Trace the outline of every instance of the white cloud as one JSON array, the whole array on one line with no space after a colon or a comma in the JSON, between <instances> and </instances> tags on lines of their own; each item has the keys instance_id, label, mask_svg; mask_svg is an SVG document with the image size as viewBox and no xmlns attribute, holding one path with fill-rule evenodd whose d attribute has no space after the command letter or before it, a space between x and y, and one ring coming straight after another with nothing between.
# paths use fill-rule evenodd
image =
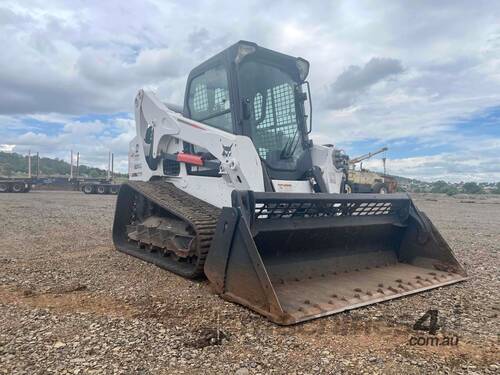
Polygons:
<instances>
[{"instance_id":1,"label":"white cloud","mask_svg":"<svg viewBox=\"0 0 500 375\"><path fill-rule=\"evenodd\" d=\"M81 163L106 168L107 164L108 152L115 153L116 171L127 172L127 163L128 145L131 139L135 134L135 121L128 117L118 117L105 121L96 120L88 121L75 120L67 117L63 120L59 117L42 117L53 122L57 120L62 121L60 130L54 134L47 134L37 129L26 131L20 134L7 135L3 137L8 143L0 145L0 151L12 151L25 154L30 150L34 152L40 152L41 156L55 157L69 161L70 150L80 153Z\"/></svg>"},{"instance_id":2,"label":"white cloud","mask_svg":"<svg viewBox=\"0 0 500 375\"><path fill-rule=\"evenodd\" d=\"M13 151L16 145L12 144L0 144L0 151L4 152L8 152L9 153Z\"/></svg>"},{"instance_id":3,"label":"white cloud","mask_svg":"<svg viewBox=\"0 0 500 375\"><path fill-rule=\"evenodd\" d=\"M332 143L356 151L353 145L358 141L395 144L405 139L415 140L409 147L415 149L439 142L449 147L441 160L450 167L460 160L462 142L473 144L482 140L479 134L463 139L454 135L461 132L456 123L500 104L500 6L489 1L436 3L431 2L378 4L364 1L344 1L327 3L313 0L294 4L282 1L217 2L191 1L187 12L184 2L144 1L101 1L27 0L22 2L7 0L0 3L0 88L0 143L17 144L16 150L39 147L55 155L66 155L69 147L80 148L87 158L101 164L110 147L125 159L128 141L134 134L133 122L126 116L117 116L113 124L117 131L110 133L107 122L75 120L75 115L103 113L130 113L136 92L141 87L154 88L165 101L181 103L187 74L191 68L239 39L251 40L278 51L306 58L312 63L310 77L314 107L314 138L322 143ZM467 175L480 174L489 158L481 153L470 153ZM417 158L399 158L402 172L411 171L402 164L438 163L428 155L424 162ZM423 176L438 175L423 167L413 172ZM49 122L45 130L25 120ZM432 171L449 171L435 167ZM451 171L458 178L460 171Z\"/></svg>"},{"instance_id":4,"label":"white cloud","mask_svg":"<svg viewBox=\"0 0 500 375\"><path fill-rule=\"evenodd\" d=\"M324 107L331 109L338 110L352 107L356 102L359 96L363 94L371 87L380 82L403 72L403 67L400 60L389 58L377 58L370 59L363 67L353 65L349 66L343 73L339 75L333 84L329 88L329 95L324 99Z\"/></svg>"},{"instance_id":5,"label":"white cloud","mask_svg":"<svg viewBox=\"0 0 500 375\"><path fill-rule=\"evenodd\" d=\"M483 182L500 181L500 171L497 169L500 162L500 157L493 157L466 159L456 154L442 153L437 155L394 159L387 158L387 173L397 175L428 181L446 180L451 182L470 181ZM370 160L363 164L364 168L376 171L382 171L382 162L379 160Z\"/></svg>"},{"instance_id":6,"label":"white cloud","mask_svg":"<svg viewBox=\"0 0 500 375\"><path fill-rule=\"evenodd\" d=\"M444 152L432 155L413 157L399 158L391 156L390 150L386 161L387 173L397 175L428 181L445 180L454 182L467 181L485 182L500 181L500 138L485 138L472 143L466 143L464 138L461 138L462 142L462 147L461 151L456 153ZM383 166L382 161L378 158L374 158L363 162L363 167L379 172L383 170Z\"/></svg>"}]
</instances>

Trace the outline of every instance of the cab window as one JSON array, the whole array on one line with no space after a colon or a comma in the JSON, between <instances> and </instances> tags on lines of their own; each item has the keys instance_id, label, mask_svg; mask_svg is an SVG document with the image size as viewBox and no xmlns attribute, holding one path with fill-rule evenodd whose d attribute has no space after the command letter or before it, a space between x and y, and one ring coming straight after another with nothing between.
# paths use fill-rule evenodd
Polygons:
<instances>
[{"instance_id":1,"label":"cab window","mask_svg":"<svg viewBox=\"0 0 500 375\"><path fill-rule=\"evenodd\" d=\"M212 126L228 132L233 132L231 108L226 70L221 66L217 66L195 77L191 82L189 91L188 104L190 114L192 119Z\"/></svg>"}]
</instances>

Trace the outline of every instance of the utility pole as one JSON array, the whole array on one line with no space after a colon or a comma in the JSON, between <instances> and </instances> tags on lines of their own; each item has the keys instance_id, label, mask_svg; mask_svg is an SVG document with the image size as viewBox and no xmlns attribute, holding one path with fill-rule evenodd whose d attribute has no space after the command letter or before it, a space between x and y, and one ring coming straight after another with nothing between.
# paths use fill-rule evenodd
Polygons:
<instances>
[{"instance_id":1,"label":"utility pole","mask_svg":"<svg viewBox=\"0 0 500 375\"><path fill-rule=\"evenodd\" d=\"M70 159L71 157L70 164L70 180L74 179L73 178L73 150L71 150L70 153Z\"/></svg>"},{"instance_id":2,"label":"utility pole","mask_svg":"<svg viewBox=\"0 0 500 375\"><path fill-rule=\"evenodd\" d=\"M79 165L80 155L78 151L77 153L76 168L76 178L79 178Z\"/></svg>"},{"instance_id":3,"label":"utility pole","mask_svg":"<svg viewBox=\"0 0 500 375\"><path fill-rule=\"evenodd\" d=\"M111 181L114 177L114 153L111 153Z\"/></svg>"},{"instance_id":4,"label":"utility pole","mask_svg":"<svg viewBox=\"0 0 500 375\"><path fill-rule=\"evenodd\" d=\"M31 150L28 150L28 178L31 179L31 168L32 170L31 165Z\"/></svg>"},{"instance_id":5,"label":"utility pole","mask_svg":"<svg viewBox=\"0 0 500 375\"><path fill-rule=\"evenodd\" d=\"M36 156L37 160L37 174L36 172L37 179L39 178L40 170L40 162L39 153L38 151Z\"/></svg>"},{"instance_id":6,"label":"utility pole","mask_svg":"<svg viewBox=\"0 0 500 375\"><path fill-rule=\"evenodd\" d=\"M110 179L110 175L111 159L111 152L108 152L108 160L107 177L108 182Z\"/></svg>"}]
</instances>

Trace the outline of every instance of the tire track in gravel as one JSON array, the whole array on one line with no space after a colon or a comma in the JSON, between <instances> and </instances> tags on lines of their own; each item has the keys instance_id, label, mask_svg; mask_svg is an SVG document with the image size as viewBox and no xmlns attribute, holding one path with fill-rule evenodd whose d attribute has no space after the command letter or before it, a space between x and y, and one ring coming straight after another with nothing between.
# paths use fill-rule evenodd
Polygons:
<instances>
[{"instance_id":1,"label":"tire track in gravel","mask_svg":"<svg viewBox=\"0 0 500 375\"><path fill-rule=\"evenodd\" d=\"M4 286L0 286L0 304L6 304L19 306L27 308L33 308L48 309L57 313L89 313L113 317L132 318L136 317L140 312L136 307L132 305L108 296L98 295L78 288L77 286L75 291L71 288L64 290L57 290L45 292L34 292L30 290L20 290L15 288Z\"/></svg>"}]
</instances>

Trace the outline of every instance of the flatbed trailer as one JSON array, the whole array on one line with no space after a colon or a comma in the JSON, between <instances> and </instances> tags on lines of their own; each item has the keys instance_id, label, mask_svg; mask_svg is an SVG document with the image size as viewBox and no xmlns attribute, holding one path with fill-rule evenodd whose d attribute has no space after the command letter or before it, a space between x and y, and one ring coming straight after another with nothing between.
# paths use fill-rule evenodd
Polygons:
<instances>
[{"instance_id":1,"label":"flatbed trailer","mask_svg":"<svg viewBox=\"0 0 500 375\"><path fill-rule=\"evenodd\" d=\"M103 195L108 194L117 195L121 185L108 182L85 182L80 184L80 189L83 193L88 194L98 194Z\"/></svg>"},{"instance_id":2,"label":"flatbed trailer","mask_svg":"<svg viewBox=\"0 0 500 375\"><path fill-rule=\"evenodd\" d=\"M29 178L4 178L0 177L0 193L6 193L10 192L15 193L28 193L31 189L33 184L33 180Z\"/></svg>"}]
</instances>

